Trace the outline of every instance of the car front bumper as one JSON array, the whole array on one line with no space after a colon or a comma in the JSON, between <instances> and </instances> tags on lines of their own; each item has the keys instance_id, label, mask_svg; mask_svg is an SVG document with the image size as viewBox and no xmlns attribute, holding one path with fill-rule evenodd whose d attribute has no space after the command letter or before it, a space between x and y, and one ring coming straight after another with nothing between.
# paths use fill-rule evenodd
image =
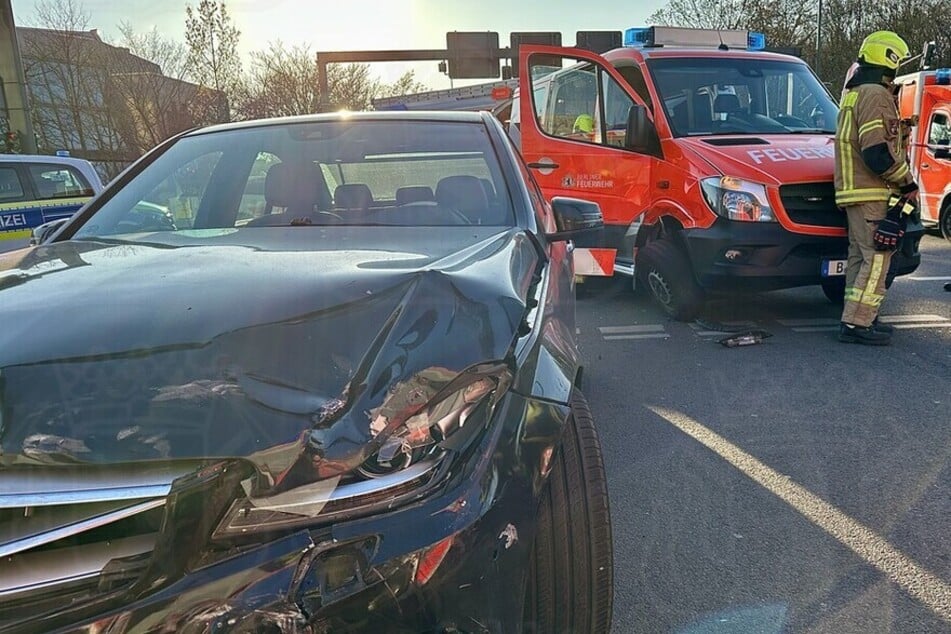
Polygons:
<instances>
[{"instance_id":1,"label":"car front bumper","mask_svg":"<svg viewBox=\"0 0 951 634\"><path fill-rule=\"evenodd\" d=\"M24 617L16 625L8 621L12 631L102 632L203 631L252 632L419 632L423 631L510 632L522 631L523 600L539 499L550 462L568 414L568 406L526 398L510 392L500 403L494 419L462 468L450 475L443 488L413 505L310 530L303 530L223 556L176 579L136 584L111 593L103 593L43 616Z\"/></svg>"}]
</instances>

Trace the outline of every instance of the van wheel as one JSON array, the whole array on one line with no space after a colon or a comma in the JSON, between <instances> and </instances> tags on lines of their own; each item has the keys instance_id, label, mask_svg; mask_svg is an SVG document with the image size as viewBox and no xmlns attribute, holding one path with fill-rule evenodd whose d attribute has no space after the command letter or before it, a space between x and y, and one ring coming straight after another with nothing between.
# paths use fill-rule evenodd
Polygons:
<instances>
[{"instance_id":1,"label":"van wheel","mask_svg":"<svg viewBox=\"0 0 951 634\"><path fill-rule=\"evenodd\" d=\"M560 449L556 452L548 480L542 493L524 606L524 631L537 633L568 632L607 634L610 630L613 600L613 545L607 487L600 443L589 407L581 392L575 389L571 398L571 410Z\"/></svg>"},{"instance_id":2,"label":"van wheel","mask_svg":"<svg viewBox=\"0 0 951 634\"><path fill-rule=\"evenodd\" d=\"M951 241L951 199L950 199L944 203L939 218L939 226L941 234L946 240Z\"/></svg>"},{"instance_id":3,"label":"van wheel","mask_svg":"<svg viewBox=\"0 0 951 634\"><path fill-rule=\"evenodd\" d=\"M639 251L640 264L636 267L641 277L640 282L648 289L651 295L669 317L679 321L690 321L698 314L703 304L703 292L695 280L686 257L680 249L668 240L660 239L649 243Z\"/></svg>"},{"instance_id":4,"label":"van wheel","mask_svg":"<svg viewBox=\"0 0 951 634\"><path fill-rule=\"evenodd\" d=\"M845 289L846 285L844 277L838 277L822 281L821 286L823 292L830 302L840 305L844 303Z\"/></svg>"}]
</instances>

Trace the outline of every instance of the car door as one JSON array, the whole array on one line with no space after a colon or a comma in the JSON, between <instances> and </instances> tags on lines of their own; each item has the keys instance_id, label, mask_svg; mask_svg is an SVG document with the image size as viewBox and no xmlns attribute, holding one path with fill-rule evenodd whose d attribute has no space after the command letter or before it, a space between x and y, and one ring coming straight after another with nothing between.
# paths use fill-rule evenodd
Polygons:
<instances>
[{"instance_id":1,"label":"car door","mask_svg":"<svg viewBox=\"0 0 951 634\"><path fill-rule=\"evenodd\" d=\"M922 213L924 217L937 221L943 196L948 187L949 179L951 175L951 160L936 158L936 151L943 147L947 149L951 132L951 118L948 113L940 111L934 111L930 118L926 135L926 145L921 155L919 178L920 182Z\"/></svg>"},{"instance_id":2,"label":"car door","mask_svg":"<svg viewBox=\"0 0 951 634\"><path fill-rule=\"evenodd\" d=\"M532 46L520 49L519 113L522 154L548 199L557 196L572 196L597 202L601 207L605 225L605 247L618 248L629 223L649 207L650 177L654 157L625 148L625 136L629 110L636 104L649 109L616 69L600 56L579 49Z\"/></svg>"}]
</instances>

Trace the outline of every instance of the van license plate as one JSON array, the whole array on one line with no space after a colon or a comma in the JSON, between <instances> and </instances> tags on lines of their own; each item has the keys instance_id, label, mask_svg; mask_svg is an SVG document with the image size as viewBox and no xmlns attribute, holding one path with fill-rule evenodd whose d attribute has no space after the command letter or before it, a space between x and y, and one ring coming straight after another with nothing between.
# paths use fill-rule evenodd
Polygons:
<instances>
[{"instance_id":1,"label":"van license plate","mask_svg":"<svg viewBox=\"0 0 951 634\"><path fill-rule=\"evenodd\" d=\"M846 274L847 260L823 260L822 265L822 276L827 277L842 276Z\"/></svg>"}]
</instances>

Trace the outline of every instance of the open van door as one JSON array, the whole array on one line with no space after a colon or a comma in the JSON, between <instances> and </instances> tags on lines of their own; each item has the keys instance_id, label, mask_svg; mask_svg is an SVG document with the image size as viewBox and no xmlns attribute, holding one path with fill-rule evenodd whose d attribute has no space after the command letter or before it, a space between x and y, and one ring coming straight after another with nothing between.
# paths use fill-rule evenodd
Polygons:
<instances>
[{"instance_id":1,"label":"open van door","mask_svg":"<svg viewBox=\"0 0 951 634\"><path fill-rule=\"evenodd\" d=\"M604 244L582 244L578 246L619 248L623 243L628 227L648 209L652 169L660 152L660 144L653 126L651 110L620 73L602 57L580 49L543 46L523 46L519 55L519 129L522 154L547 198L566 196L590 200L600 205L604 219ZM632 260L632 252L618 254L622 260ZM639 74L640 68L626 69Z\"/></svg>"}]
</instances>

